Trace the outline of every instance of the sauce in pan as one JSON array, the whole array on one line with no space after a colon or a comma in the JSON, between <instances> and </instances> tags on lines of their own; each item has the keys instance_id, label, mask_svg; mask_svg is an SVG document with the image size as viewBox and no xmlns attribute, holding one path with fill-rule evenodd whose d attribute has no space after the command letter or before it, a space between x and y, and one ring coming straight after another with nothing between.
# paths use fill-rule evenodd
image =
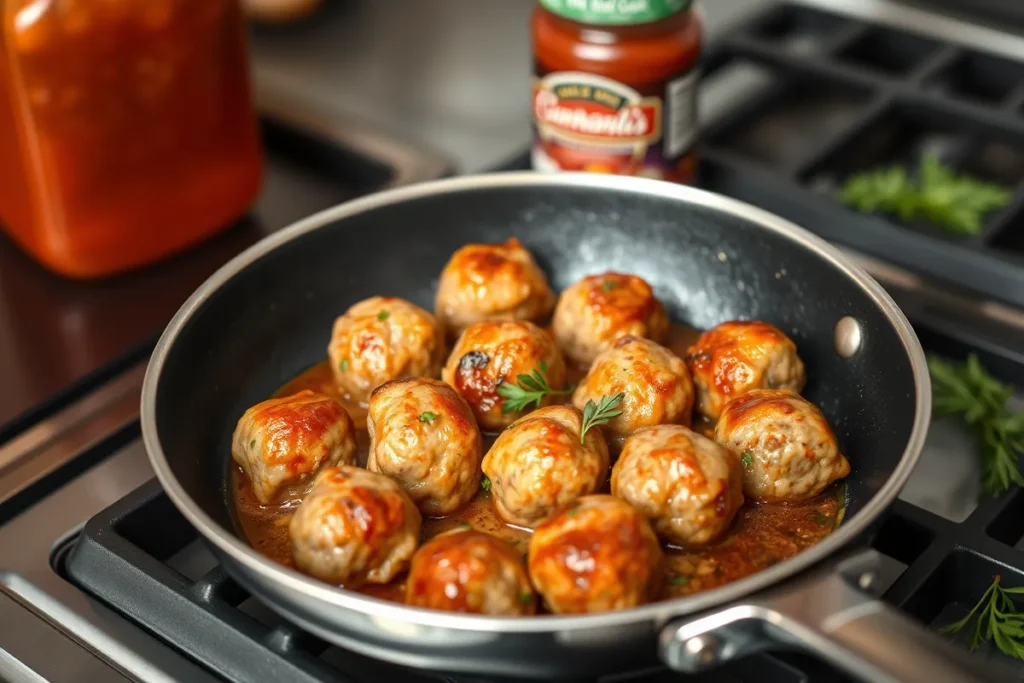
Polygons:
<instances>
[{"instance_id":1,"label":"sauce in pan","mask_svg":"<svg viewBox=\"0 0 1024 683\"><path fill-rule=\"evenodd\" d=\"M840 481L811 501L797 505L759 503L748 500L736 516L727 536L718 543L699 550L687 550L670 546L665 547L665 580L660 600L708 590L750 575L788 558L821 541L841 522L844 511L845 489ZM232 466L233 497L244 536L255 549L281 564L294 568L288 534L288 525L294 505L264 506L257 501L248 479L238 466ZM452 515L436 518L424 517L421 542L441 533L465 524L509 541L525 554L531 532L505 524L495 512L489 493L481 490L473 500ZM358 454L359 464L365 466L370 441L365 428L366 408L339 394L326 359L281 387L274 395L283 396L307 389L336 397L344 403L357 427ZM665 345L681 357L699 334L694 330L678 325L673 327ZM369 585L359 588L362 593L399 602L404 600L404 576L384 586ZM693 429L709 435L714 426L706 422L693 424ZM576 383L584 373L578 368L570 371L569 383ZM484 449L489 448L496 435L484 434ZM609 486L607 481L600 491L607 493Z\"/></svg>"}]
</instances>

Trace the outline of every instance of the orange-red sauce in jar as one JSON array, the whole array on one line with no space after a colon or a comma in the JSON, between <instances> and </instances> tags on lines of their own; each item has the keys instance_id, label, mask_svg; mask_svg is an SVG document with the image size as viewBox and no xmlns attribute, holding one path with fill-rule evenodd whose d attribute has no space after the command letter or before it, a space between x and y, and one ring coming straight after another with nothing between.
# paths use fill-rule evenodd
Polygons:
<instances>
[{"instance_id":1,"label":"orange-red sauce in jar","mask_svg":"<svg viewBox=\"0 0 1024 683\"><path fill-rule=\"evenodd\" d=\"M643 176L685 183L693 180L695 171L694 145L697 138L697 67L702 47L701 21L690 0L539 0L532 22L534 53L533 113L534 143L532 151L532 167L539 171L584 171Z\"/></svg>"}]
</instances>

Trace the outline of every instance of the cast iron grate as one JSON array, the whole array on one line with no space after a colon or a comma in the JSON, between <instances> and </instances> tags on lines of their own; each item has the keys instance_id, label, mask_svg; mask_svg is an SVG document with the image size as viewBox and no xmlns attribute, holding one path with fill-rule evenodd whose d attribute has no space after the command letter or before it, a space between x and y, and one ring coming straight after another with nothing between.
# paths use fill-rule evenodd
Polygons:
<instances>
[{"instance_id":1,"label":"cast iron grate","mask_svg":"<svg viewBox=\"0 0 1024 683\"><path fill-rule=\"evenodd\" d=\"M929 37L800 5L775 3L722 36L705 56L702 86L702 119L706 125L701 152L703 185L781 214L833 241L926 275L1019 306L1024 304L1024 64ZM882 216L861 214L840 205L833 195L851 173L899 162L914 168L924 154L935 154L947 166L1011 188L1014 197L1008 206L989 215L979 235L957 236L922 221L904 225Z\"/></svg>"},{"instance_id":2,"label":"cast iron grate","mask_svg":"<svg viewBox=\"0 0 1024 683\"><path fill-rule=\"evenodd\" d=\"M385 664L327 644L283 620L249 594L217 565L216 561L154 480L90 519L79 536L55 556L56 569L79 586L231 682L271 680L360 682L378 680L385 674L399 674L405 681L482 681L472 676L433 674ZM877 588L884 599L935 629L962 617L999 573L1007 586L1024 584L1024 490L1015 489L997 498L982 499L961 523L898 499L872 538L872 546L886 557ZM819 661L793 652L749 657L694 681L782 683L843 681L847 679ZM926 348L947 358L962 359L972 350L992 372L1005 381L1024 388L1024 354L989 342L979 346L967 337L918 324L917 331ZM678 680L678 674L658 670L605 680L653 683ZM978 655L1006 664L1011 676L1024 681L1024 665L984 649ZM959 457L973 460L977 455L964 451ZM921 468L936 465L923 459Z\"/></svg>"}]
</instances>

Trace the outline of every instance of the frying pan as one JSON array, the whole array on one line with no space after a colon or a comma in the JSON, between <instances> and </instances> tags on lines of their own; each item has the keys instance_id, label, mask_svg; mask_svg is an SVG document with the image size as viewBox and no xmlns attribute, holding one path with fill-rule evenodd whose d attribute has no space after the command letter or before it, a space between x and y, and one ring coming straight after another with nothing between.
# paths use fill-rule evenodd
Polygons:
<instances>
[{"instance_id":1,"label":"frying pan","mask_svg":"<svg viewBox=\"0 0 1024 683\"><path fill-rule=\"evenodd\" d=\"M459 177L390 190L326 210L264 239L222 267L180 308L160 339L147 370L141 406L142 433L155 472L172 501L207 541L227 572L270 607L324 640L378 658L418 668L563 679L639 669L661 660L672 668L692 673L770 646L803 647L866 680L970 681L986 679L958 649L860 590L873 582L875 554L865 550L871 532L915 466L929 425L930 387L924 355L910 324L880 286L823 240L773 215L722 196L659 181L613 176L524 172ZM704 329L729 319L766 319L792 335L808 368L806 396L824 410L851 465L845 522L820 544L754 575L707 592L631 609L590 615L501 618L434 611L390 603L325 584L264 558L241 539L228 501L231 433L241 413L324 356L333 320L355 301L374 295L399 295L431 310L437 278L450 255L465 243L502 241L517 236L536 257L557 291L589 273L614 270L636 273L650 282L674 319Z\"/></svg>"}]
</instances>

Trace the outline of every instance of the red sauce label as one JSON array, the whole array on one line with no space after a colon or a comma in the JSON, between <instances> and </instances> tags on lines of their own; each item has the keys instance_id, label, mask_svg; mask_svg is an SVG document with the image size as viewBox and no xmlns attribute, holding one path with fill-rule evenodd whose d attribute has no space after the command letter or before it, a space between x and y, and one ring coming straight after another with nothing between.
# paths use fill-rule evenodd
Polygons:
<instances>
[{"instance_id":1,"label":"red sauce label","mask_svg":"<svg viewBox=\"0 0 1024 683\"><path fill-rule=\"evenodd\" d=\"M628 85L604 77L573 71L554 72L535 79L533 91L533 116L535 142L532 153L533 167L540 171L585 171L644 176L685 182L692 174L692 159L689 155L697 134L696 91L697 72L691 70L662 84L657 95L644 95Z\"/></svg>"}]
</instances>

